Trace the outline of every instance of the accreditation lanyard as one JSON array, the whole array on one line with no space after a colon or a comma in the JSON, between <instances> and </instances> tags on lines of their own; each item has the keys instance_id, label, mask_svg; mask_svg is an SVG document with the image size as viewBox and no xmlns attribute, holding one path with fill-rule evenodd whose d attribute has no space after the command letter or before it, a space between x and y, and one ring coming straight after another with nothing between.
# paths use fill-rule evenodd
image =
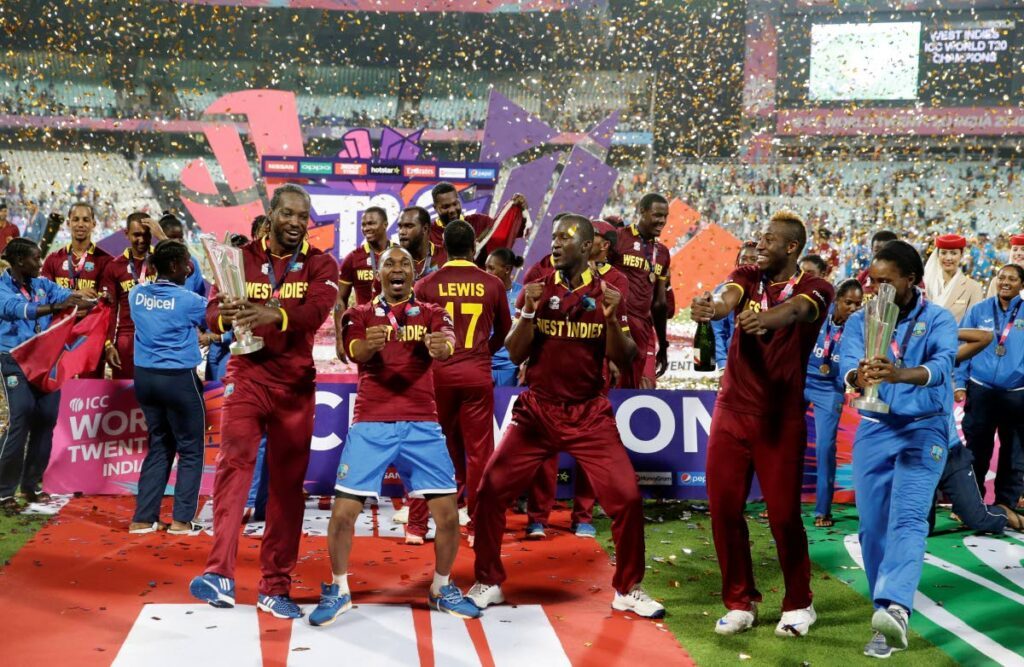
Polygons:
<instances>
[{"instance_id":1,"label":"accreditation lanyard","mask_svg":"<svg viewBox=\"0 0 1024 667\"><path fill-rule=\"evenodd\" d=\"M385 297L382 294L377 300L394 331L396 336L395 340L401 341L406 321L406 316L415 299L414 295L410 295L409 300L393 306L387 302ZM395 311L399 305L401 308L401 322Z\"/></svg>"},{"instance_id":2,"label":"accreditation lanyard","mask_svg":"<svg viewBox=\"0 0 1024 667\"><path fill-rule=\"evenodd\" d=\"M428 253L424 259L424 264L422 270L416 273L415 280L417 280L429 274L431 270L434 246L431 243ZM415 264L414 269L415 271Z\"/></svg>"},{"instance_id":3,"label":"accreditation lanyard","mask_svg":"<svg viewBox=\"0 0 1024 667\"><path fill-rule=\"evenodd\" d=\"M72 290L77 289L77 281L79 276L82 272L87 259L92 249L92 247L82 254L81 258L76 263L72 261L73 253L69 244L67 251L66 264Z\"/></svg>"},{"instance_id":4,"label":"accreditation lanyard","mask_svg":"<svg viewBox=\"0 0 1024 667\"><path fill-rule=\"evenodd\" d=\"M643 245L643 254L648 265L649 275L649 279L653 284L656 280L657 245L657 241L649 241L641 235L640 237Z\"/></svg>"},{"instance_id":5,"label":"accreditation lanyard","mask_svg":"<svg viewBox=\"0 0 1024 667\"><path fill-rule=\"evenodd\" d=\"M134 265L135 259L129 254L127 263L129 272L133 280L138 284L143 285L148 283L148 262L149 254L148 252L144 258L143 258L139 276L136 276Z\"/></svg>"},{"instance_id":6,"label":"accreditation lanyard","mask_svg":"<svg viewBox=\"0 0 1024 667\"><path fill-rule=\"evenodd\" d=\"M38 297L31 289L31 279L26 287L19 282L14 280L12 275L12 281L22 295L29 303L34 304L39 301ZM41 327L37 321L34 328L34 332L37 334L41 332Z\"/></svg>"},{"instance_id":7,"label":"accreditation lanyard","mask_svg":"<svg viewBox=\"0 0 1024 667\"><path fill-rule=\"evenodd\" d=\"M834 334L832 330L832 318L830 317L828 321L823 349L823 358L827 361L831 359L831 352L835 346L839 343L843 334L845 323L838 326Z\"/></svg>"},{"instance_id":8,"label":"accreditation lanyard","mask_svg":"<svg viewBox=\"0 0 1024 667\"><path fill-rule=\"evenodd\" d=\"M1010 314L1004 326L997 342L996 351L997 356L1004 356L1006 351L1005 343L1015 321L1022 302L1018 301L1013 310ZM994 300L992 306L993 310L994 322L1000 322L996 302L998 300Z\"/></svg>"},{"instance_id":9,"label":"accreditation lanyard","mask_svg":"<svg viewBox=\"0 0 1024 667\"><path fill-rule=\"evenodd\" d=\"M301 252L298 248L289 258L287 264L287 268L280 278L277 278L274 266L273 256L268 248L266 248L267 270L268 279L272 287L272 292L267 304L273 307L280 307L279 298L280 291L288 275L297 268Z\"/></svg>"},{"instance_id":10,"label":"accreditation lanyard","mask_svg":"<svg viewBox=\"0 0 1024 667\"><path fill-rule=\"evenodd\" d=\"M897 368L902 368L904 365L904 359L909 341L923 312L925 305L925 299L924 294L918 292L919 303L915 309L913 316L913 320L904 333L901 344L897 345L895 338L895 332L890 344L891 351L894 357L894 363Z\"/></svg>"},{"instance_id":11,"label":"accreditation lanyard","mask_svg":"<svg viewBox=\"0 0 1024 667\"><path fill-rule=\"evenodd\" d=\"M791 277L782 291L780 295L779 300L773 303L770 300L768 292L769 288L768 277L762 273L760 284L760 298L761 310L765 311L778 303L782 303L791 297L796 286L802 277L803 271L799 271Z\"/></svg>"},{"instance_id":12,"label":"accreditation lanyard","mask_svg":"<svg viewBox=\"0 0 1024 667\"><path fill-rule=\"evenodd\" d=\"M596 310L596 301L594 298L594 286L585 294L580 295L572 289L568 274L564 271L558 271L562 280L568 287L562 297L563 302L567 302L570 296L576 295L578 298L571 308L566 310L566 320L570 320L576 317L579 313L580 309L590 312Z\"/></svg>"}]
</instances>

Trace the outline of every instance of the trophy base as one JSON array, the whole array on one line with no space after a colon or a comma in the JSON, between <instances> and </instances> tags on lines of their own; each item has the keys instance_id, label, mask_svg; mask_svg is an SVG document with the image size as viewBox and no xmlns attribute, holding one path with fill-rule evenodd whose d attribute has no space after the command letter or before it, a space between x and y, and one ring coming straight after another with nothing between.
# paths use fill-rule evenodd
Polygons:
<instances>
[{"instance_id":1,"label":"trophy base","mask_svg":"<svg viewBox=\"0 0 1024 667\"><path fill-rule=\"evenodd\" d=\"M233 355L243 355L255 352L261 350L264 346L263 339L255 336L244 342L235 340L229 347L230 353Z\"/></svg>"},{"instance_id":2,"label":"trophy base","mask_svg":"<svg viewBox=\"0 0 1024 667\"><path fill-rule=\"evenodd\" d=\"M861 410L883 414L887 414L891 411L889 405L877 398L869 397L861 397L851 401L852 407Z\"/></svg>"}]
</instances>

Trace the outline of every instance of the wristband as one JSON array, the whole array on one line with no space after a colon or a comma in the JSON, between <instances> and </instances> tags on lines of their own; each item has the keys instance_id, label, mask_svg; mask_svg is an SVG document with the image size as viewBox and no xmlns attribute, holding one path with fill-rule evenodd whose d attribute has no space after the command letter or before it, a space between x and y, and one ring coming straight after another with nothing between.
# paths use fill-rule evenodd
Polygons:
<instances>
[{"instance_id":1,"label":"wristband","mask_svg":"<svg viewBox=\"0 0 1024 667\"><path fill-rule=\"evenodd\" d=\"M536 315L536 311L526 312L528 311L521 311L520 316L521 318L528 319L534 319Z\"/></svg>"}]
</instances>

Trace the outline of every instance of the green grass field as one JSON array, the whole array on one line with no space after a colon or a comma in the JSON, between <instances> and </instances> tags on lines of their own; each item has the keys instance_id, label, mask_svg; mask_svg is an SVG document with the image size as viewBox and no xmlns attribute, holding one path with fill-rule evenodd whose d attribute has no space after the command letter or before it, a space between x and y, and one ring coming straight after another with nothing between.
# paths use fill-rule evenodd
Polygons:
<instances>
[{"instance_id":1,"label":"green grass field","mask_svg":"<svg viewBox=\"0 0 1024 667\"><path fill-rule=\"evenodd\" d=\"M49 517L40 515L25 515L9 516L0 512L0 565L6 566L10 559L39 529Z\"/></svg>"},{"instance_id":2,"label":"green grass field","mask_svg":"<svg viewBox=\"0 0 1024 667\"><path fill-rule=\"evenodd\" d=\"M731 637L718 636L713 630L716 621L724 612L720 598L720 575L711 538L710 519L706 512L694 511L689 503L647 504L645 509L648 573L644 585L649 594L663 602L669 611L665 623L698 664L711 666L740 663L754 665L798 665L877 664L877 660L862 655L863 647L870 637L871 604L847 583L814 564L812 585L818 620L807 637L782 639L774 636L774 628L780 617L783 583L774 545L766 520L755 518L764 505L750 504L748 513L756 579L764 597L758 625L747 633ZM891 659L902 665L926 665L933 667L956 664L949 656L912 632L909 650ZM808 526L808 538L813 543L820 540L835 540L837 534ZM609 522L605 518L599 525L601 543L610 548Z\"/></svg>"}]
</instances>

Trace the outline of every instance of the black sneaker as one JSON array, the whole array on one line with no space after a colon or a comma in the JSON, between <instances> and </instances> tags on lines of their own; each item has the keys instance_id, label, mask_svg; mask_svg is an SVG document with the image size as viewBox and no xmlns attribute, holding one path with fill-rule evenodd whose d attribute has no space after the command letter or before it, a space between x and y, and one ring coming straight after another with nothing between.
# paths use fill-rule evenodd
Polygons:
<instances>
[{"instance_id":1,"label":"black sneaker","mask_svg":"<svg viewBox=\"0 0 1024 667\"><path fill-rule=\"evenodd\" d=\"M40 490L26 490L22 492L22 496L27 503L48 503L53 499L50 495Z\"/></svg>"}]
</instances>

